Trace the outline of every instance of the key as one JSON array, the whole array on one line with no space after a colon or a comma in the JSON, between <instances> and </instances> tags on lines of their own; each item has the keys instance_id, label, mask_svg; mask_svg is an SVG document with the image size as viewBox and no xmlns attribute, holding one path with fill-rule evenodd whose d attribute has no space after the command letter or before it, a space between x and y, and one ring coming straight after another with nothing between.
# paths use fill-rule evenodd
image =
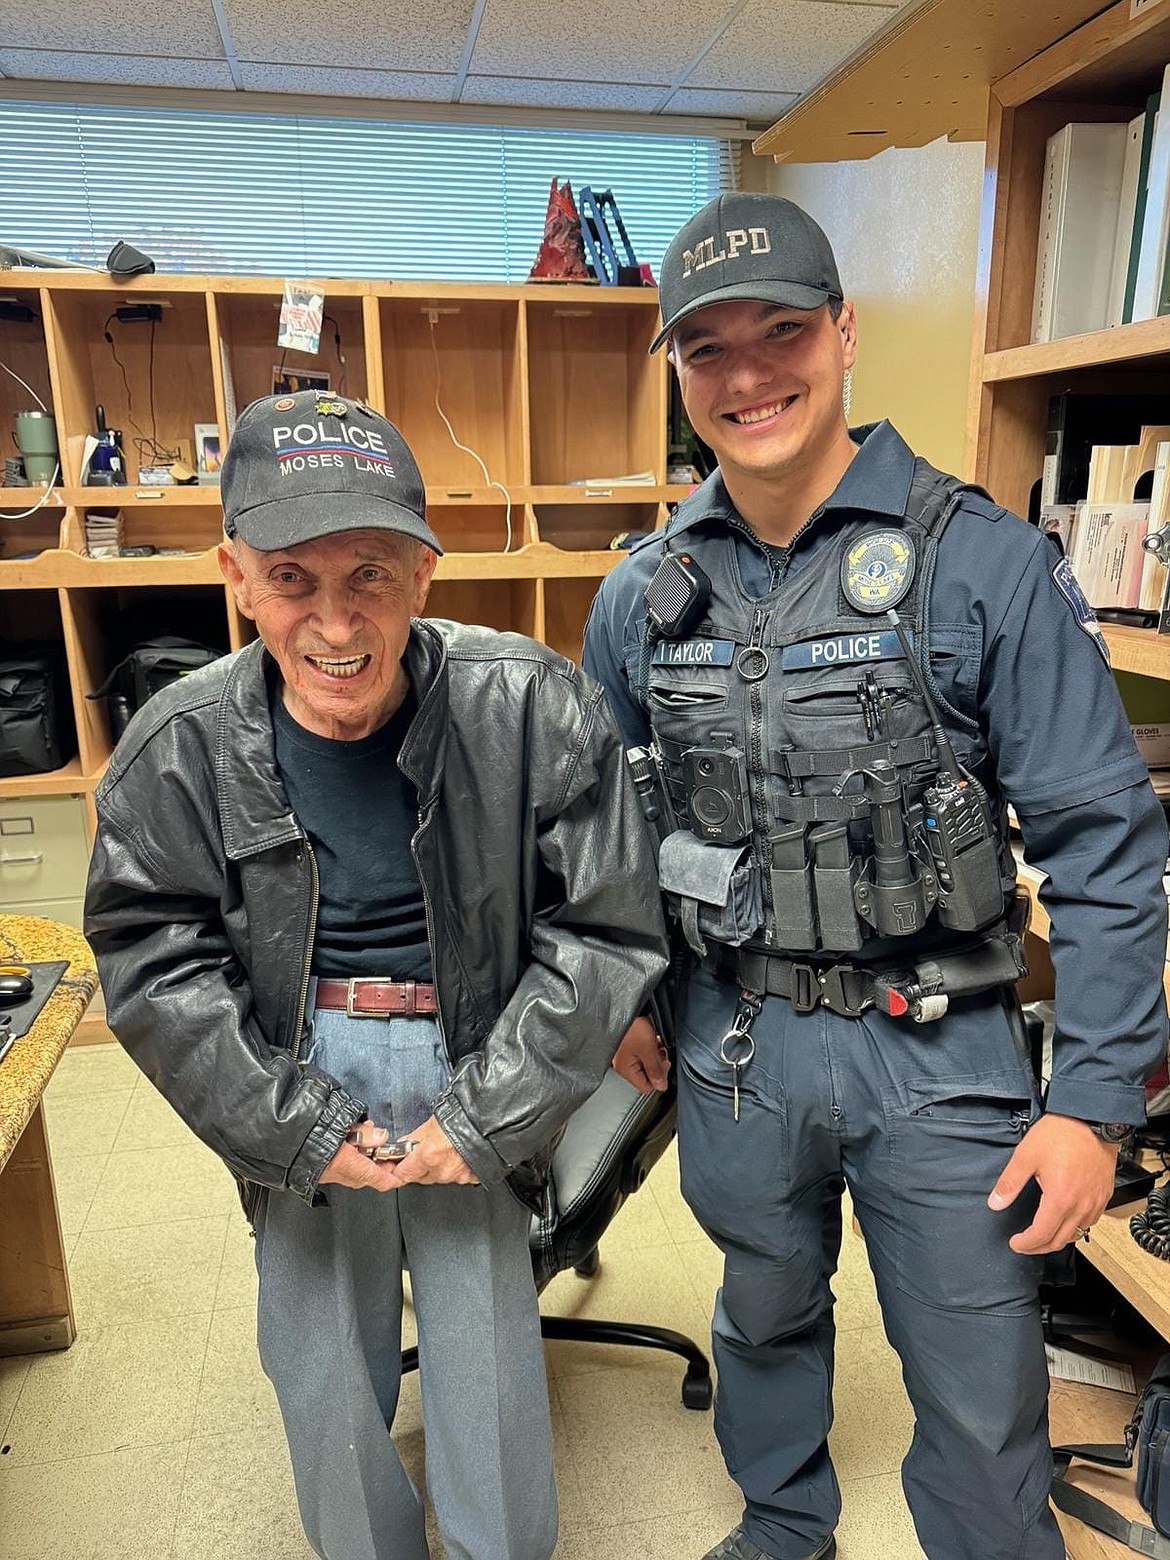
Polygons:
<instances>
[{"instance_id":1,"label":"key","mask_svg":"<svg viewBox=\"0 0 1170 1560\"><path fill-rule=\"evenodd\" d=\"M737 1124L740 1117L740 1074L754 1056L755 1044L750 1032L750 1027L762 1004L762 999L744 993L741 998L730 1027L720 1042L719 1055L722 1062L732 1069L733 1119Z\"/></svg>"}]
</instances>

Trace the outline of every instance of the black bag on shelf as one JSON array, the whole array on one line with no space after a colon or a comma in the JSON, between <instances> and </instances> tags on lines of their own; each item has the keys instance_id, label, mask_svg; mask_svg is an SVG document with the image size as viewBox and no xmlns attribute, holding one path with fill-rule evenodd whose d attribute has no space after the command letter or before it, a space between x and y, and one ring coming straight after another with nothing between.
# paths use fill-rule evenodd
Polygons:
<instances>
[{"instance_id":1,"label":"black bag on shelf","mask_svg":"<svg viewBox=\"0 0 1170 1560\"><path fill-rule=\"evenodd\" d=\"M1170 1354L1162 1355L1137 1401L1132 1418L1126 1428L1124 1445L1067 1445L1055 1447L1052 1501L1059 1509L1154 1560L1170 1560ZM1153 1528L1126 1518L1103 1501L1067 1482L1070 1459L1074 1457L1110 1467L1130 1468L1136 1458L1135 1493L1154 1524Z\"/></svg>"},{"instance_id":2,"label":"black bag on shelf","mask_svg":"<svg viewBox=\"0 0 1170 1560\"><path fill-rule=\"evenodd\" d=\"M71 755L72 723L64 657L60 648L51 644L29 643L0 645L0 776L11 777L49 772L61 768Z\"/></svg>"},{"instance_id":3,"label":"black bag on shelf","mask_svg":"<svg viewBox=\"0 0 1170 1560\"><path fill-rule=\"evenodd\" d=\"M108 698L111 734L115 742L121 737L132 715L158 691L191 672L220 658L225 653L194 641L174 636L157 636L136 646L112 670L101 686L88 699Z\"/></svg>"}]
</instances>

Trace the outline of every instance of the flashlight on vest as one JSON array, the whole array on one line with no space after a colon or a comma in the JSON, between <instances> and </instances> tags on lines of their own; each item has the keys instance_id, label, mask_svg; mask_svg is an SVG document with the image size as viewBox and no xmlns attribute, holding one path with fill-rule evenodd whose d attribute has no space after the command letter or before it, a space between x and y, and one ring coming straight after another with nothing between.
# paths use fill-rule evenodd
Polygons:
<instances>
[{"instance_id":1,"label":"flashlight on vest","mask_svg":"<svg viewBox=\"0 0 1170 1560\"><path fill-rule=\"evenodd\" d=\"M667 553L658 566L644 593L644 606L652 637L658 639L675 639L683 637L697 625L704 615L711 596L711 584L708 576L689 553Z\"/></svg>"},{"instance_id":2,"label":"flashlight on vest","mask_svg":"<svg viewBox=\"0 0 1170 1560\"><path fill-rule=\"evenodd\" d=\"M868 891L872 906L873 923L880 936L902 936L915 933L925 924L928 911L924 886L911 855L903 811L901 787L896 768L886 760L873 764L865 773L867 794L870 800L873 841L873 879Z\"/></svg>"}]
</instances>

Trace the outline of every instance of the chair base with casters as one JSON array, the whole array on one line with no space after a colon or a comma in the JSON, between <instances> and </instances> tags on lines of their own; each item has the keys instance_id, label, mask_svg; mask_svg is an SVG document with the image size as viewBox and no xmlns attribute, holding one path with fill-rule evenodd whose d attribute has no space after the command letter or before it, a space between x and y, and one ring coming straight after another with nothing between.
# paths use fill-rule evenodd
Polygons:
<instances>
[{"instance_id":1,"label":"chair base with casters","mask_svg":"<svg viewBox=\"0 0 1170 1560\"><path fill-rule=\"evenodd\" d=\"M529 1242L538 1294L556 1274L571 1268L583 1278L595 1277L600 1265L598 1246L603 1232L628 1195L637 1190L674 1136L676 1115L673 1081L666 1092L640 1093L611 1070L596 1093L573 1113L552 1160L550 1212L532 1221ZM680 1394L687 1409L707 1410L713 1401L709 1359L692 1340L673 1330L643 1323L541 1315L541 1332L545 1339L572 1340L654 1349L675 1353L688 1362ZM413 1347L403 1350L402 1371L417 1369L419 1352Z\"/></svg>"}]
</instances>

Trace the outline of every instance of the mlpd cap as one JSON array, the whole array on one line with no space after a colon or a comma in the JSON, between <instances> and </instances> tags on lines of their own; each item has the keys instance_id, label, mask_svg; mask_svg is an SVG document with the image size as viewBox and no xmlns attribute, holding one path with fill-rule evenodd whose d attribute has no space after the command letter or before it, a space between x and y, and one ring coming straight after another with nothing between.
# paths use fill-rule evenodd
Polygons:
<instances>
[{"instance_id":1,"label":"mlpd cap","mask_svg":"<svg viewBox=\"0 0 1170 1560\"><path fill-rule=\"evenodd\" d=\"M768 302L800 309L812 309L843 295L834 255L824 231L803 209L783 197L758 193L732 192L721 195L700 210L676 235L667 250L660 271L660 303L663 326L649 348L656 352L683 319L707 305L740 300Z\"/></svg>"},{"instance_id":2,"label":"mlpd cap","mask_svg":"<svg viewBox=\"0 0 1170 1560\"><path fill-rule=\"evenodd\" d=\"M316 391L303 391L292 394L266 397L251 403L240 416L222 464L220 487L226 533L263 552L281 550L327 535L359 529L387 529L414 538L441 555L442 547L426 520L425 488L416 461L401 434L386 418L361 402Z\"/></svg>"}]
</instances>

